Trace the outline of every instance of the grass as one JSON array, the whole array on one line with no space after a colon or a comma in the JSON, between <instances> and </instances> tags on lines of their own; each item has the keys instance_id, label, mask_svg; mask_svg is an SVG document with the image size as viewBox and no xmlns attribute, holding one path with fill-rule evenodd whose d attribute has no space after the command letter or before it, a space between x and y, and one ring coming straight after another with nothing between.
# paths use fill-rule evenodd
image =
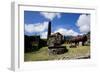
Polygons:
<instances>
[{"instance_id":1,"label":"grass","mask_svg":"<svg viewBox=\"0 0 100 73\"><path fill-rule=\"evenodd\" d=\"M63 43L64 47L65 45L68 50L69 51L63 54L57 55L49 55L48 51L48 47L43 47L38 51L29 53L25 53L24 56L24 61L42 61L55 60L64 60L69 59L67 60L72 59L77 59L78 58L90 56L90 46L79 46L76 48L70 48L68 47L69 45L64 44Z\"/></svg>"}]
</instances>

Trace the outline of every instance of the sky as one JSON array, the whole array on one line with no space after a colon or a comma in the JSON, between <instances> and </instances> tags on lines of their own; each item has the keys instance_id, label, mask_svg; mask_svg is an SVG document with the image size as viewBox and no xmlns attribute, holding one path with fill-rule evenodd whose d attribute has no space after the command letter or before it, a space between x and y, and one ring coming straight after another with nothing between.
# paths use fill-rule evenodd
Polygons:
<instances>
[{"instance_id":1,"label":"sky","mask_svg":"<svg viewBox=\"0 0 100 73\"><path fill-rule=\"evenodd\" d=\"M52 34L58 32L65 36L75 36L84 34L90 31L90 14L78 13L69 13L53 12L49 12L33 11L24 11L24 34L29 36L36 35L40 35L41 38L47 38L48 24L49 21L51 21L51 32Z\"/></svg>"}]
</instances>

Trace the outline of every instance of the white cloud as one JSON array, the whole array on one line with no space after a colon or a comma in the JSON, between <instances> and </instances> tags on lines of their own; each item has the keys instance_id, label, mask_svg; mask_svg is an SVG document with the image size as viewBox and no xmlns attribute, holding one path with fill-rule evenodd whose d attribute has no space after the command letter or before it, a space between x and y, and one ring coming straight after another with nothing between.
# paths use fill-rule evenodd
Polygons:
<instances>
[{"instance_id":1,"label":"white cloud","mask_svg":"<svg viewBox=\"0 0 100 73\"><path fill-rule=\"evenodd\" d=\"M36 32L42 32L48 28L48 22L44 22L42 23L29 24L25 24L25 32L31 33Z\"/></svg>"},{"instance_id":2,"label":"white cloud","mask_svg":"<svg viewBox=\"0 0 100 73\"><path fill-rule=\"evenodd\" d=\"M47 19L52 20L56 17L59 18L61 17L61 14L59 13L45 12L41 12L39 13Z\"/></svg>"},{"instance_id":3,"label":"white cloud","mask_svg":"<svg viewBox=\"0 0 100 73\"><path fill-rule=\"evenodd\" d=\"M54 32L54 33L59 32L64 35L67 36L76 36L80 34L76 32L71 29L69 30L63 28L59 28L59 29Z\"/></svg>"},{"instance_id":4,"label":"white cloud","mask_svg":"<svg viewBox=\"0 0 100 73\"><path fill-rule=\"evenodd\" d=\"M41 38L47 39L47 32L43 32L39 35L41 35Z\"/></svg>"},{"instance_id":5,"label":"white cloud","mask_svg":"<svg viewBox=\"0 0 100 73\"><path fill-rule=\"evenodd\" d=\"M80 34L72 30L73 29L68 30L63 28L59 28L59 29L53 32L50 33L53 34L57 32L61 33L62 35L69 36L75 36L80 35ZM48 35L47 31L42 32L40 34L41 38L47 39L47 33Z\"/></svg>"},{"instance_id":6,"label":"white cloud","mask_svg":"<svg viewBox=\"0 0 100 73\"><path fill-rule=\"evenodd\" d=\"M90 15L89 15L84 14L80 15L78 19L76 24L79 28L80 32L85 33L89 32L90 30Z\"/></svg>"}]
</instances>

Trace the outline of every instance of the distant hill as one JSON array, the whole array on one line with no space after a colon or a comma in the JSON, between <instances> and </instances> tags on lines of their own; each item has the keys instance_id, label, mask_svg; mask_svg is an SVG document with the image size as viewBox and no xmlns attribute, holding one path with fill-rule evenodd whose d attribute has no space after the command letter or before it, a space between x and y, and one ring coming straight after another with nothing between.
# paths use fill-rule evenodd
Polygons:
<instances>
[{"instance_id":1,"label":"distant hill","mask_svg":"<svg viewBox=\"0 0 100 73\"><path fill-rule=\"evenodd\" d=\"M64 40L68 40L73 38L73 36L64 36Z\"/></svg>"}]
</instances>

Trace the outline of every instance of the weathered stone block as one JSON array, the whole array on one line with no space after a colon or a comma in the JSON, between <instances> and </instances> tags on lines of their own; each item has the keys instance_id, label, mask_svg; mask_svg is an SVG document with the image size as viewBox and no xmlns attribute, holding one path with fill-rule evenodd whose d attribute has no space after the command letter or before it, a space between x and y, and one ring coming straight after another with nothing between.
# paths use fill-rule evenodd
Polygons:
<instances>
[{"instance_id":1,"label":"weathered stone block","mask_svg":"<svg viewBox=\"0 0 100 73\"><path fill-rule=\"evenodd\" d=\"M62 54L68 51L66 48L66 46L51 46L53 47L48 47L49 51L49 54Z\"/></svg>"}]
</instances>

